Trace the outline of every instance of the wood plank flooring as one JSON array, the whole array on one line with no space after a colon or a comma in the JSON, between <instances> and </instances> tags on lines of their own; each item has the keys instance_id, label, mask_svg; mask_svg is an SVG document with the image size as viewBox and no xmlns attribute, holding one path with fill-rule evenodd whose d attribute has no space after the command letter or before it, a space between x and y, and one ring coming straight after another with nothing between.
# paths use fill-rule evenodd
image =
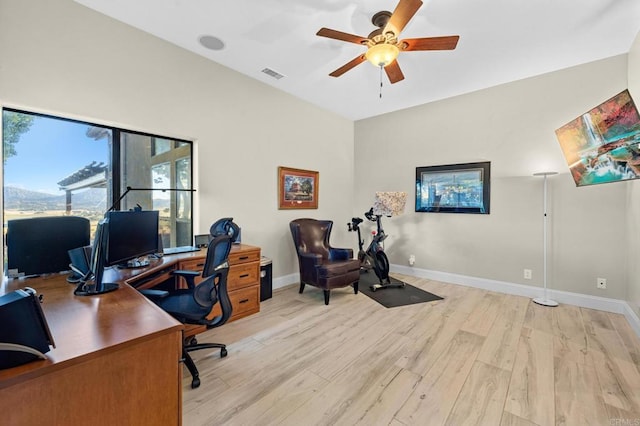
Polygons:
<instances>
[{"instance_id":1,"label":"wood plank flooring","mask_svg":"<svg viewBox=\"0 0 640 426\"><path fill-rule=\"evenodd\" d=\"M297 284L274 292L273 298L261 303L261 312L200 335L197 340L227 343L228 357L221 359L218 352L205 350L191 353L199 369L202 385L197 389L190 389L190 376L185 368L183 384L183 422L185 426L212 425L533 425L613 425L640 424L640 341L622 315L564 305L554 308L538 306L526 298L395 274L400 279L443 297L445 300L388 309L362 294L354 295L351 289L332 290L330 306L324 306L322 291L309 286L299 296Z\"/></svg>"}]
</instances>

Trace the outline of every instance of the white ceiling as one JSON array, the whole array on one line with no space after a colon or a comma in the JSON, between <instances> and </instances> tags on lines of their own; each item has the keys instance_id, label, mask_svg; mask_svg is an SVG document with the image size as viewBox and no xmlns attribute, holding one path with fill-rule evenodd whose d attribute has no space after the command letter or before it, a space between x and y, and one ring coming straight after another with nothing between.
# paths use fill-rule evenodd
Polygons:
<instances>
[{"instance_id":1,"label":"white ceiling","mask_svg":"<svg viewBox=\"0 0 640 426\"><path fill-rule=\"evenodd\" d=\"M318 0L75 0L84 5L300 98L352 120L362 119L597 60L628 52L640 27L640 0L427 0L402 32L400 38L461 35L456 50L401 52L398 61L406 79L391 86L383 74L382 98L380 98L380 70L365 61L339 78L329 77L329 73L365 51L363 46L315 36L321 26L365 37L375 28L371 21L373 14L381 10L394 11L398 0L362 0L356 1ZM225 43L224 50L215 51L204 48L197 40L203 35L216 36ZM277 80L262 73L263 68L271 68L286 77Z\"/></svg>"}]
</instances>

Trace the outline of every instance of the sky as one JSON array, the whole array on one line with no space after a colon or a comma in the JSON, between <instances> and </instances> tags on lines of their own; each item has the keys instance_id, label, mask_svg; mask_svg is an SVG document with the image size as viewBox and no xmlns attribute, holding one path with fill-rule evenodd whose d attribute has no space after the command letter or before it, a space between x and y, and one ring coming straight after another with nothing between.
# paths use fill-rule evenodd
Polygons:
<instances>
[{"instance_id":1,"label":"sky","mask_svg":"<svg viewBox=\"0 0 640 426\"><path fill-rule=\"evenodd\" d=\"M30 130L22 135L15 147L17 155L7 159L4 168L4 185L17 187L57 195L65 194L61 191L56 183L94 161L108 163L108 142L104 138L97 141L86 136L87 124L36 116Z\"/></svg>"}]
</instances>

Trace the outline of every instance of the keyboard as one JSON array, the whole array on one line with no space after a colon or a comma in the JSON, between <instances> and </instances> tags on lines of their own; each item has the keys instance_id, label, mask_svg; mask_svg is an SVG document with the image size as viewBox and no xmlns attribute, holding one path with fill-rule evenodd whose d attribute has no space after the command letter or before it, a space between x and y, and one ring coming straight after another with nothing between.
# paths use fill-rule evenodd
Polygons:
<instances>
[{"instance_id":1,"label":"keyboard","mask_svg":"<svg viewBox=\"0 0 640 426\"><path fill-rule=\"evenodd\" d=\"M197 247L193 246L177 246L179 247L175 247L165 248L163 250L163 254L166 255L171 255L175 254L193 252L201 250Z\"/></svg>"}]
</instances>

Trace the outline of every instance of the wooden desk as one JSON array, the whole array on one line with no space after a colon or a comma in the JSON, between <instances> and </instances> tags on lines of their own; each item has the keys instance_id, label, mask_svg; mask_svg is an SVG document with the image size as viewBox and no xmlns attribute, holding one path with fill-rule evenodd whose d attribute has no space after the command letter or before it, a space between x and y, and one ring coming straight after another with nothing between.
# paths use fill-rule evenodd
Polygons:
<instances>
[{"instance_id":1,"label":"wooden desk","mask_svg":"<svg viewBox=\"0 0 640 426\"><path fill-rule=\"evenodd\" d=\"M181 383L182 369L180 364L182 332L183 326L131 287L123 283L117 291L97 296L82 297L73 295L74 286L66 282L66 276L57 275L52 277L5 281L0 289L3 294L29 285L44 297L42 306L57 347L47 353L48 360L36 361L10 369L0 370L0 423L10 425L33 425L40 424L63 425L87 424L98 425L133 424L181 424Z\"/></svg>"},{"instance_id":2,"label":"wooden desk","mask_svg":"<svg viewBox=\"0 0 640 426\"><path fill-rule=\"evenodd\" d=\"M26 286L31 287L44 297L42 306L56 345L47 355L48 360L36 361L10 369L0 370L0 423L8 425L81 425L160 425L181 424L181 390L182 368L180 362L182 346L183 326L131 287L148 288L172 278L171 272L186 262L203 262L206 252L202 251L162 257L145 268L120 270L116 268L106 269L104 278L105 282L119 282L121 287L116 291L97 296L74 296L75 286L66 282L66 274L23 280L6 280L0 284L0 295ZM233 245L232 254L242 261L246 252L257 254L259 260L259 248L245 245Z\"/></svg>"},{"instance_id":3,"label":"wooden desk","mask_svg":"<svg viewBox=\"0 0 640 426\"><path fill-rule=\"evenodd\" d=\"M229 322L257 313L260 309L260 247L243 244L233 244L229 257L229 271L227 285L230 299L232 304L233 312ZM206 250L164 257L154 262L147 268L123 270L105 270L105 280L110 281L121 279L137 289L148 289L167 282L170 287L186 287L186 283L181 281L176 282L172 272L176 269L202 271L206 256ZM219 305L215 305L212 311L212 316L221 314ZM195 284L199 283L201 279L196 277Z\"/></svg>"}]
</instances>

